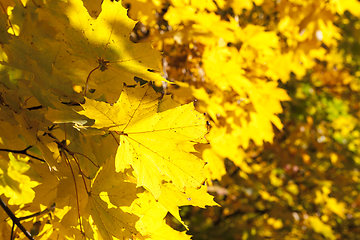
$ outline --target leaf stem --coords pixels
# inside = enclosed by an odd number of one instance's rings
[[[73,156],[72,156],[74,160],[78,167],[80,174],[81,172],[82,181],[83,179],[85,189],[88,194],[89,192],[85,181],[84,174],[81,169],[80,166],[79,161],[74,154]],[[85,177],[87,177],[86,175]],[[90,179],[90,176],[89,177]]]
[[[120,143],[116,138],[113,133],[113,132],[110,131],[110,135],[111,134],[118,145],[119,147],[120,145]],[[115,132],[117,133],[116,130]]]
[[[80,210],[79,197],[77,186],[75,175],[71,165],[71,162],[70,161],[65,153],[63,153],[65,157],[65,159],[69,166],[73,177],[75,189],[77,204],[77,209],[79,221],[80,227],[80,231],[83,233],[84,232],[82,227],[81,218]]]
[[[99,66],[98,66],[92,70],[91,71],[88,75],[86,81],[84,91],[84,97],[86,97],[86,93],[88,88],[88,81],[89,83],[90,76],[93,72],[101,67],[100,63]]]

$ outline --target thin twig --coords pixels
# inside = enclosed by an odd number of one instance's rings
[[[4,149],[0,149],[0,151],[9,152],[19,154],[23,154],[29,157],[33,158],[42,162],[46,162],[43,159],[39,158],[28,153],[27,154],[27,150],[31,148],[32,147],[34,146],[28,146],[28,147],[22,150],[16,150]]]
[[[42,215],[51,211],[51,207],[50,209],[48,208],[44,210],[43,211],[32,214],[27,216],[17,218],[21,221],[22,220],[24,220],[38,216]]]
[[[15,227],[15,223],[13,221],[11,232],[10,240],[14,240],[15,239],[14,234]]]

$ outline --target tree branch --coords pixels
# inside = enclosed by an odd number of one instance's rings
[[[29,240],[35,240],[31,235],[20,222],[19,220],[12,212],[7,206],[4,201],[0,198],[0,205],[7,214],[12,220],[19,228],[25,235]]]

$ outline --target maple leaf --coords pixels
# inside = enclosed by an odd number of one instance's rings
[[[336,238],[330,225],[326,224],[322,221],[320,220],[318,216],[310,216],[308,219],[309,224],[313,229],[316,232],[321,234],[327,239],[333,240],[336,239]]]
[[[180,192],[171,184],[164,184],[161,189],[161,194],[158,200],[172,215],[188,229],[184,222],[180,218],[178,206],[184,206],[188,205],[197,206],[203,208],[207,205],[208,206],[220,206],[215,202],[213,201],[213,197],[207,193],[207,187],[203,185],[200,189],[188,188],[185,193]]]
[[[0,42],[3,44],[5,44],[9,43],[10,35],[9,33],[8,35],[7,28],[6,24],[8,20],[6,15],[4,14],[0,14]]]
[[[146,0],[142,0],[138,1],[138,0],[135,1],[123,0],[122,5],[126,7],[128,5],[130,6],[129,11],[129,16],[133,19],[139,20],[142,23],[146,25],[152,25],[156,24],[156,16],[155,12],[160,12],[164,5],[160,2],[162,1]]]
[[[58,178],[58,184],[49,189],[49,183],[45,183],[36,188],[41,197],[45,193],[51,196],[49,200],[49,196],[37,199],[35,206],[38,203],[44,204],[44,201],[53,200],[55,207],[54,215],[56,219],[51,221],[54,227],[51,231],[52,236],[72,237],[72,239],[77,239],[86,236],[86,239],[120,239],[129,238],[138,233],[135,224],[140,218],[130,212],[125,212],[122,208],[130,206],[137,198],[136,193],[136,185],[127,175],[127,173],[116,173],[114,167],[114,157],[107,159],[106,163],[100,168],[97,175],[91,179],[85,178],[81,175],[76,173],[77,164],[69,158],[67,163],[61,162],[57,165],[58,169],[55,173]],[[54,172],[45,172],[42,164],[42,168],[37,167],[44,175],[54,174]],[[45,234],[44,239],[49,236]]]
[[[89,16],[87,10],[83,7],[83,3],[80,1],[69,1],[66,5],[59,4],[62,8],[66,10],[69,23],[73,28],[60,28],[60,34],[56,36],[64,41],[67,49],[56,57],[55,67],[65,70],[70,60],[74,62],[82,71],[92,65],[92,70],[87,72],[87,81],[94,82],[102,86],[116,79],[125,82],[128,84],[134,83],[134,76],[150,80],[163,80],[160,76],[149,72],[148,69],[159,69],[156,64],[159,60],[160,54],[148,44],[134,44],[129,40],[130,34],[136,23],[127,17],[126,10],[119,3],[108,1],[104,1],[102,5],[102,11],[96,20]],[[114,84],[107,85],[107,90],[114,92]],[[119,90],[122,86],[120,81],[115,89]],[[60,22],[53,23],[57,26],[63,22],[59,20]],[[70,72],[74,72],[73,68]]]
[[[130,34],[136,22],[127,17],[126,9],[122,7],[121,3],[106,1],[101,4],[102,11],[98,5],[96,10],[90,10],[92,15],[99,15],[96,19],[91,17],[81,0],[72,0],[67,2],[50,1],[37,9],[37,14],[27,22],[26,28],[36,29],[34,33],[25,32],[17,39],[13,40],[11,44],[5,46],[4,51],[8,54],[8,59],[5,64],[14,65],[33,72],[37,77],[33,80],[41,84],[51,82],[54,89],[72,85],[68,83],[63,84],[64,79],[75,85],[84,86],[85,92],[89,89],[96,89],[96,97],[106,93],[107,101],[116,100],[124,83],[135,84],[135,77],[147,80],[158,81],[164,80],[159,74],[154,72],[159,71],[160,53],[151,47],[150,43],[142,43],[136,44],[130,41]],[[24,55],[37,62],[28,67],[29,59],[23,59]],[[71,94],[67,89],[66,96]],[[41,71],[36,71],[38,65]],[[33,23],[36,21],[41,23]]]
[[[143,186],[151,192],[155,198],[159,198],[161,191],[161,185],[162,181],[171,181],[181,192],[188,188],[198,188],[204,180],[202,172],[205,163],[190,152],[195,152],[194,143],[205,143],[204,136],[207,132],[206,124],[203,115],[197,112],[191,104],[184,105],[164,111],[159,112],[158,107],[161,94],[155,92],[150,85],[144,85],[140,87],[131,88],[125,87],[118,101],[112,105],[86,98],[85,104],[82,104],[84,110],[77,113],[87,116],[89,119],[95,119],[94,128],[107,128],[108,130],[117,132],[120,136],[115,165],[117,171],[123,171],[127,168],[132,167],[138,179],[138,186]]]
[[[136,193],[136,184],[129,181],[125,173],[116,173],[113,166],[114,162],[114,157],[111,161],[107,161],[96,177],[92,182],[88,196],[88,200],[86,208],[86,213],[81,217],[87,222],[89,215],[93,221],[90,225],[92,226],[92,230],[99,232],[103,239],[113,239],[114,236],[116,239],[130,238],[137,233],[135,225],[139,218],[136,215],[123,211],[122,207],[126,206],[130,206],[133,201],[137,198]],[[87,231],[88,233],[92,231]]]
[[[146,236],[145,240],[146,239],[160,240],[161,239],[184,239],[188,240],[191,236],[185,234],[185,232],[180,232],[176,231],[166,224],[165,219],[164,219],[168,211],[159,201],[155,200],[152,194],[146,191],[137,195],[139,198],[135,200],[129,209],[131,212],[139,216],[140,216],[140,220],[136,223],[136,227],[141,235],[134,239],[144,239],[142,236]]]
[[[31,202],[35,198],[35,193],[32,188],[33,188],[39,184],[35,181],[33,181],[30,177],[24,174],[30,167],[27,163],[29,157],[22,159],[21,158],[17,159],[12,153],[9,153],[9,158],[10,160],[8,164],[1,156],[0,159],[0,195],[5,194],[5,196],[9,198],[9,204],[14,205],[18,205]]]

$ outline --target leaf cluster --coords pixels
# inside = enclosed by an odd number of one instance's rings
[[[130,34],[136,22],[127,17],[125,8],[117,1],[92,2],[79,0],[63,1],[13,1],[1,2],[0,101],[0,192],[2,207],[9,215],[1,215],[1,239],[162,239],[166,236],[172,239],[189,239],[185,232],[174,231],[163,219],[169,213],[186,226],[179,216],[179,206],[194,205],[201,207],[208,205],[217,205],[206,191],[204,184],[205,177],[203,170],[205,163],[200,157],[197,148],[208,144],[204,137],[208,130],[204,116],[195,110],[193,104],[179,104],[168,95],[155,91],[152,83],[164,80],[159,73],[160,53],[148,43],[136,44],[130,41]]]
[[[211,209],[183,208],[185,218],[192,227],[192,233],[196,239],[355,239],[358,228],[358,130],[359,126],[358,87],[358,35],[359,1],[330,2],[326,1],[200,1],[148,1],[126,1],[130,6],[129,14],[132,18],[141,20],[147,27],[148,34],[146,38],[151,39],[164,54],[163,66],[169,79],[178,85],[169,85],[167,89],[180,103],[196,100],[198,109],[206,113],[211,127],[207,139],[211,145],[202,152],[203,159],[208,162],[207,173],[210,179],[208,188],[222,207]],[[146,5],[148,11],[140,12]],[[147,15],[150,8],[153,16]]]

